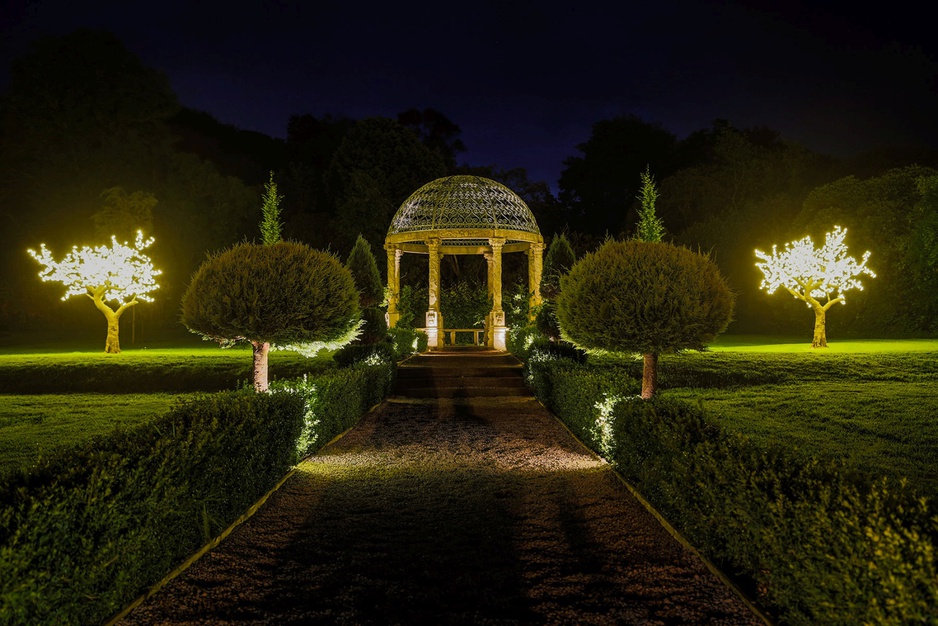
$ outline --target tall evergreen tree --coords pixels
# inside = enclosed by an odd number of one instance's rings
[[[575,253],[564,233],[554,234],[545,256],[540,289],[542,296],[550,301],[556,299],[560,289],[560,276],[568,272],[576,261]]]
[[[538,330],[553,341],[559,341],[561,336],[559,324],[556,314],[556,301],[560,293],[560,278],[572,268],[576,261],[576,257],[572,247],[564,234],[555,234],[545,256],[540,291],[544,300],[536,315],[536,325]]]
[[[639,220],[635,238],[640,241],[653,242],[661,242],[664,232],[663,221],[657,216],[655,207],[658,195],[657,187],[648,167],[641,175],[642,185],[638,198],[641,202],[641,207],[639,211]]]
[[[359,303],[362,308],[375,307],[383,301],[384,293],[384,288],[370,244],[360,233],[346,261],[346,266],[352,274],[359,296]]]
[[[280,221],[280,202],[284,196],[278,195],[277,185],[274,181],[274,175],[271,170],[269,182],[265,184],[265,192],[262,199],[262,220],[260,224],[260,228],[262,236],[262,243],[265,245],[272,245],[282,240],[281,234],[282,224]]]

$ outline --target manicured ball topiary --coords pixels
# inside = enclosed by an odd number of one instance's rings
[[[646,378],[649,365],[654,368],[658,354],[683,349],[702,349],[727,327],[732,317],[734,296],[715,264],[706,256],[666,243],[634,241],[608,241],[596,251],[585,256],[562,279],[556,312],[564,337],[582,348],[646,354]],[[643,388],[643,398],[654,394],[654,375],[649,389]]]
[[[271,245],[239,244],[209,257],[194,274],[182,301],[182,321],[191,331],[223,344],[247,340],[255,346],[255,386],[260,390],[266,389],[266,351],[269,344],[294,344],[334,341],[349,333],[359,321],[358,292],[350,273],[335,256],[300,243],[282,241]],[[258,357],[263,359],[263,382],[258,379]]]

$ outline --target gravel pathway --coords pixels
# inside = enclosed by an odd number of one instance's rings
[[[344,437],[305,462],[260,511],[211,552],[123,620],[120,624],[580,624],[760,624],[764,623],[644,509],[601,461],[596,460],[532,397],[472,397],[466,398],[392,399],[368,415]]]

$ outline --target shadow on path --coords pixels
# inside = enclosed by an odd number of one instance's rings
[[[124,620],[122,624],[700,624],[759,624],[763,623],[691,553],[670,536],[618,481],[609,468],[582,448],[531,396],[453,396],[454,380],[446,380],[439,397],[397,395],[370,414],[346,436],[306,461],[265,507],[216,548]]]

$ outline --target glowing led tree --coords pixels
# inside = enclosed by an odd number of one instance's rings
[[[162,272],[153,268],[152,260],[143,252],[155,241],[152,237],[145,240],[142,231],[138,231],[133,247],[120,243],[112,236],[110,246],[73,248],[61,261],[56,261],[43,243],[38,253],[31,248],[27,252],[44,267],[38,274],[43,281],[55,281],[63,283],[66,287],[65,300],[74,295],[87,295],[107,319],[106,353],[119,353],[119,320],[122,314],[140,301],[151,302],[150,293],[159,287],[155,279]]]
[[[773,246],[771,256],[757,249],[754,254],[762,261],[755,264],[763,272],[764,278],[760,287],[772,294],[781,286],[796,298],[805,302],[814,312],[816,317],[812,347],[827,347],[826,332],[826,313],[836,303],[845,304],[844,292],[854,288],[862,290],[860,275],[877,276],[866,265],[871,252],[866,251],[860,261],[847,255],[847,247],[844,242],[847,230],[836,225],[832,232],[827,233],[824,246],[819,250],[815,248],[810,236],[795,242],[788,243],[783,251],[778,252],[777,246]]]

